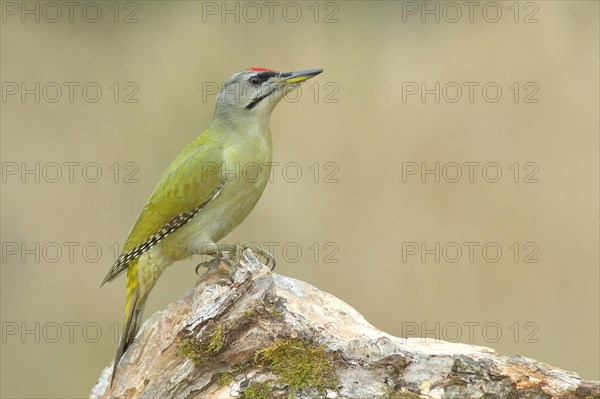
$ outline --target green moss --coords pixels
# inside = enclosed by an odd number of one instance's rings
[[[216,353],[222,349],[223,344],[224,340],[223,335],[224,331],[223,327],[220,323],[211,336],[207,349],[210,353]]]
[[[243,393],[242,399],[269,399],[269,392],[271,388],[271,384],[268,382],[264,383],[260,383],[253,382],[249,386]]]
[[[178,346],[177,354],[186,356],[192,360],[197,365],[203,367],[207,366],[214,355],[222,349],[224,342],[224,329],[222,325],[218,325],[211,335],[207,337],[203,337],[199,339],[191,338],[187,338]]]
[[[224,373],[220,375],[217,381],[220,387],[228,386],[234,381],[234,377],[233,374],[229,373]]]
[[[189,358],[197,365],[203,367],[208,365],[208,358],[206,351],[202,347],[197,341],[191,338],[187,338],[180,344],[177,350],[177,354],[185,356]]]
[[[275,343],[269,347],[257,352],[254,357],[255,363],[267,365],[274,374],[278,376],[277,383],[288,385],[290,398],[295,398],[296,391],[309,387],[317,389],[322,394],[326,388],[336,389],[338,379],[335,373],[333,361],[328,355],[325,347],[301,340],[294,340],[283,340]]]

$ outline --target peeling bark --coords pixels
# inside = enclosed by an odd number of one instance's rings
[[[105,367],[90,394],[90,398],[244,398],[251,399],[282,398],[518,398],[600,398],[600,383],[582,380],[578,375],[525,357],[502,355],[489,348],[434,340],[396,338],[371,326],[358,312],[342,301],[304,282],[272,273],[249,251],[245,251],[242,260],[231,275],[224,266],[209,271],[200,277],[194,288],[164,310],[156,313],[143,325],[134,342],[122,358],[112,388],[110,382],[112,365]]]

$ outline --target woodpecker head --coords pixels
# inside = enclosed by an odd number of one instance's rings
[[[290,72],[281,72],[265,68],[252,67],[235,74],[225,82],[222,89],[218,95],[215,114],[215,119],[231,119],[244,120],[248,118],[268,119],[272,111],[280,100],[302,82],[321,73],[323,69],[315,69]]]

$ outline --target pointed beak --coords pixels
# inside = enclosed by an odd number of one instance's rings
[[[284,83],[288,84],[293,83],[299,83],[311,78],[323,72],[323,69],[308,69],[310,70],[305,70],[283,73],[281,75]]]

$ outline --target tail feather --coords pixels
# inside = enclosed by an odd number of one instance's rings
[[[138,289],[137,268],[137,261],[131,265],[128,271],[126,313],[125,321],[118,348],[115,357],[111,379],[111,386],[112,386],[120,359],[134,340],[139,329],[145,301],[140,299],[140,294]]]

